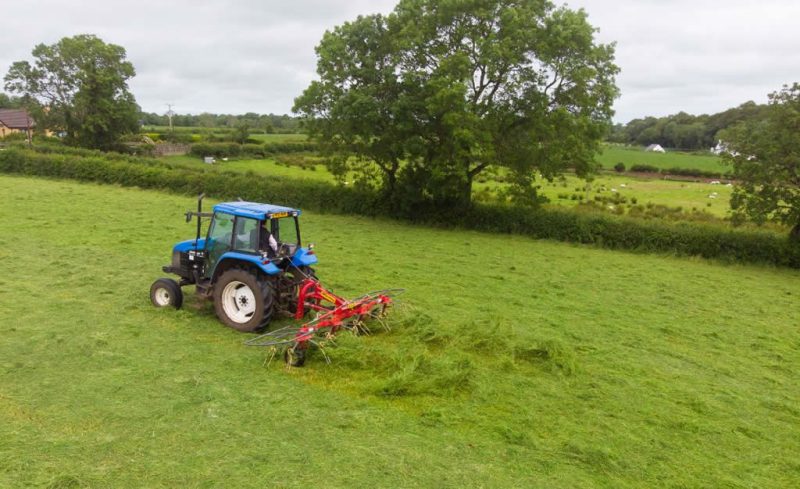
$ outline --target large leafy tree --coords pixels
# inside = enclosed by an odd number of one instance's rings
[[[334,159],[333,169],[341,174],[354,170],[369,181],[382,176],[383,189],[403,203],[413,205],[423,200],[459,206],[469,203],[473,179],[492,165],[506,167],[513,178],[515,193],[523,203],[537,202],[533,176],[538,172],[550,180],[571,166],[580,176],[594,171],[594,155],[609,123],[617,90],[614,79],[618,69],[613,62],[613,47],[597,43],[585,13],[557,7],[544,0],[401,0],[391,15],[361,17],[326,33],[317,49],[319,76],[296,101],[294,110],[304,117],[311,135],[320,139]]]
[[[125,48],[112,44],[108,44],[93,35],[78,35],[73,37],[64,38],[52,45],[39,44],[32,51],[34,62],[20,61],[13,63],[4,79],[6,90],[26,97],[40,126],[58,132],[64,132],[67,142],[86,147],[108,150],[116,145],[121,135],[137,130],[138,107],[133,96],[128,89],[127,80],[135,75],[134,66],[126,58]]]
[[[791,237],[800,244],[800,84],[796,83],[771,94],[764,119],[742,123],[722,134],[729,149],[722,158],[733,167],[733,175],[737,182],[731,200],[734,218],[740,221],[747,218],[759,223],[770,221],[779,222],[791,226]]]

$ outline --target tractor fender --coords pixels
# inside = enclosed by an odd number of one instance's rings
[[[214,270],[210,273],[209,277],[215,277],[219,268],[223,263],[226,267],[233,262],[245,262],[254,266],[268,275],[276,275],[282,272],[275,264],[270,261],[265,264],[263,256],[237,252],[233,252],[226,252],[221,256],[215,265]]]
[[[191,250],[204,250],[206,238],[201,238],[198,240],[192,239],[183,241],[176,244],[173,248],[173,252],[187,252]]]
[[[296,252],[292,258],[292,264],[297,267],[304,266],[310,266],[318,263],[318,259],[316,255],[311,251],[306,248],[299,248]]]

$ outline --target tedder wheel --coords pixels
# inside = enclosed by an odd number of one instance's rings
[[[225,325],[243,332],[251,332],[259,330],[268,324],[272,317],[274,310],[274,294],[272,285],[265,281],[261,281],[253,272],[239,268],[233,268],[223,272],[214,286],[213,296],[215,311],[218,317]]]
[[[285,349],[284,354],[284,360],[286,364],[292,367],[302,367],[305,361],[307,348],[296,345]]]
[[[150,289],[150,299],[154,306],[159,307],[166,307],[171,306],[178,309],[182,306],[183,296],[180,285],[174,280],[167,278],[160,278],[153,283]]]

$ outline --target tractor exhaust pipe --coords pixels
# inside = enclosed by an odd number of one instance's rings
[[[197,247],[200,238],[201,230],[202,202],[205,196],[205,193],[201,193],[198,197],[197,212],[197,232],[195,244],[195,247]]]

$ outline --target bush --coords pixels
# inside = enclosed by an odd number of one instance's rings
[[[660,172],[659,168],[650,165],[640,164],[636,164],[631,166],[630,171],[634,172],[651,173],[658,173]]]
[[[429,205],[419,206],[408,219],[415,222],[498,233],[512,233],[553,240],[589,244],[606,248],[669,253],[744,262],[758,262],[800,268],[800,248],[784,237],[768,232],[747,232],[694,223],[672,223],[659,220],[646,221],[612,215],[551,208],[533,210],[500,204],[476,204],[465,210],[456,212]],[[16,148],[0,151],[0,168],[2,172],[90,181],[165,190],[192,195],[204,192],[216,198],[229,199],[241,196],[246,199],[300,207],[318,211],[373,216],[391,214],[391,210],[380,196],[368,190],[334,185],[323,182],[302,181],[272,176],[268,178],[251,173],[205,172],[197,169],[173,168],[156,160],[121,155],[110,157],[93,154],[51,154]],[[667,212],[649,204],[641,212]]]
[[[620,173],[625,172],[626,168],[624,163],[620,162],[619,162],[615,164],[614,169],[615,171]]]
[[[663,173],[671,175],[686,176],[698,177],[705,178],[721,178],[725,175],[723,173],[719,172],[708,171],[696,169],[674,167],[664,171]]]

